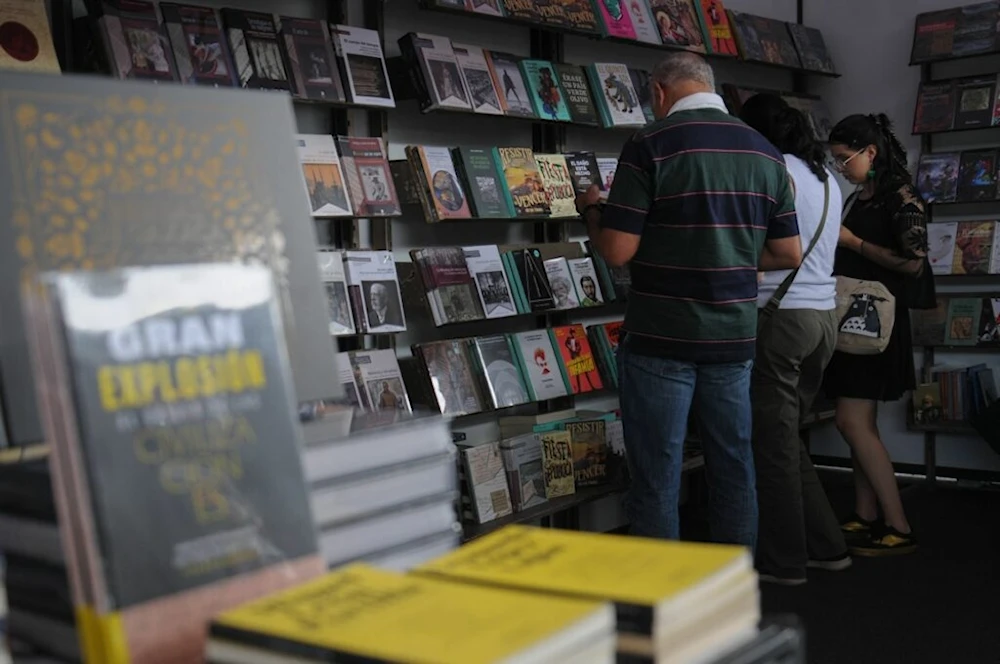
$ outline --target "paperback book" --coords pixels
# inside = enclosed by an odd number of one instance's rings
[[[535,154],[535,160],[539,170],[543,187],[547,196],[551,217],[575,217],[579,215],[576,209],[576,194],[573,183],[570,177],[565,156],[560,154]]]
[[[462,460],[476,522],[483,524],[513,513],[502,456],[497,441],[485,444],[466,447],[461,452]]]
[[[361,105],[394,108],[395,102],[389,79],[381,42],[377,31],[350,25],[330,25],[338,65],[345,87],[344,91],[347,101]]]
[[[585,307],[599,306],[605,302],[594,263],[590,257],[572,259],[567,261],[572,283],[576,290],[580,306]]]
[[[559,78],[559,82],[565,94],[565,98],[572,122],[576,123],[596,126],[600,124],[600,118],[594,105],[585,70],[580,66],[562,63],[553,63]]]
[[[654,21],[659,29],[660,37],[663,44],[682,48],[696,52],[705,53],[706,49],[704,36],[695,5],[699,0],[650,0],[649,2]]]
[[[547,431],[539,435],[542,447],[543,470],[546,489],[546,497],[550,500],[576,493],[572,446],[570,434],[565,431]]]
[[[560,368],[563,374],[568,390],[573,394],[580,394],[603,389],[603,385],[589,341],[582,325],[576,324],[553,328],[549,332],[553,343],[559,350],[561,359]]]
[[[412,168],[420,184],[421,200],[427,221],[439,221],[443,219],[468,219],[472,216],[468,200],[457,173],[449,148],[436,146],[407,146],[406,152]]]
[[[360,217],[376,217],[399,216],[402,212],[390,171],[383,138],[377,137],[351,137],[339,136],[336,141],[347,183],[354,214]]]
[[[548,280],[551,287],[555,303],[555,309],[560,310],[577,309],[580,305],[566,258],[560,256],[545,261],[544,263]]]
[[[972,150],[961,153],[959,171],[959,180],[957,194],[957,200],[963,202],[971,202],[996,199],[997,193],[997,149],[987,149],[985,150]]]
[[[495,88],[497,92],[505,114],[519,117],[532,118],[536,117],[528,90],[520,68],[521,57],[512,54],[495,51],[488,51],[488,61]]]
[[[475,354],[486,384],[492,407],[496,409],[507,408],[524,404],[530,401],[528,390],[520,371],[509,339],[504,335],[494,335],[485,337],[478,337],[473,341]]]
[[[140,79],[160,82],[177,80],[178,76],[169,40],[163,25],[160,21],[155,4],[146,0],[100,0],[89,4],[88,13],[96,22],[104,57],[109,65],[111,74],[120,79]]]
[[[605,421],[599,419],[570,422],[566,423],[566,431],[570,434],[573,456],[574,480],[576,487],[593,486],[603,484],[608,481],[608,446]]]
[[[919,90],[915,111],[913,133],[931,133],[951,130],[954,125],[957,93],[954,81],[930,82],[922,83]]]
[[[562,89],[552,63],[544,60],[524,59],[520,64],[530,95],[535,115],[544,120],[569,122],[572,118],[566,100],[566,95]]]
[[[536,433],[527,433],[502,440],[499,446],[506,470],[509,489],[514,511],[518,512],[543,504],[547,501],[545,487],[541,441]]]
[[[994,240],[997,223],[993,221],[971,221],[958,223],[951,274],[977,274],[984,275],[990,273],[991,261]]]
[[[409,33],[398,40],[404,58],[408,60],[412,71],[419,72],[418,86],[423,92],[422,110],[448,109],[472,111],[468,92],[454,52],[448,37],[423,33]]]
[[[344,255],[346,278],[358,330],[372,334],[401,332],[406,330],[406,323],[393,253],[386,251],[347,251]]]
[[[376,350],[352,351],[349,356],[356,383],[373,412],[411,412],[411,406],[394,350],[388,349]]]
[[[609,128],[625,126],[641,126],[645,124],[645,118],[639,103],[638,96],[632,84],[628,69],[625,65],[616,63],[596,63],[587,67],[587,72],[591,85],[591,89],[595,92],[597,107],[602,119],[603,126]]]
[[[933,275],[948,275],[952,274],[958,227],[958,222],[935,222],[927,225],[928,233],[928,257],[932,267]]]
[[[695,8],[700,10],[700,16],[707,39],[707,51],[715,55],[721,55],[738,57],[739,53],[732,27],[729,21],[729,17],[721,0],[699,0]]]
[[[485,410],[485,405],[472,372],[472,363],[465,340],[446,340],[437,342],[418,344],[413,347],[414,354],[421,360],[426,370],[435,399],[436,405],[442,414],[454,417],[478,413]]]
[[[517,310],[508,279],[498,247],[494,245],[465,246],[463,250],[467,267],[475,282],[486,318],[491,319],[517,315]]]
[[[970,129],[982,127],[988,127],[992,125],[994,105],[997,91],[997,80],[996,76],[962,79],[956,82],[957,105],[955,113],[954,129]]]
[[[271,14],[226,8],[220,10],[227,38],[242,87],[258,89],[291,90],[287,71],[286,58],[279,40],[278,29]]]
[[[318,264],[325,291],[330,334],[335,336],[355,334],[354,317],[351,313],[351,309],[344,266],[344,259],[343,252],[334,250],[325,250],[317,252]]]
[[[506,185],[500,178],[491,148],[459,147],[452,149],[452,154],[457,170],[461,173],[465,191],[469,192],[471,210],[476,218],[510,218],[514,215],[502,193]]]
[[[569,395],[566,384],[562,377],[559,366],[559,360],[547,331],[539,330],[513,334],[513,346],[518,356],[522,372],[525,377],[533,401],[544,401]]]
[[[836,74],[836,69],[827,48],[821,31],[815,28],[808,27],[799,23],[789,22],[786,25],[800,59],[803,68],[810,71],[832,74]]]
[[[496,147],[494,151],[494,157],[499,171],[503,176],[505,184],[504,192],[508,202],[517,217],[548,216],[551,210],[533,152],[530,148],[518,147]]]
[[[636,40],[637,36],[632,24],[630,15],[626,8],[624,3],[617,0],[593,0],[598,9],[602,25],[602,32],[605,36],[614,37],[630,40]]]
[[[53,40],[45,4],[39,0],[6,0],[0,8],[0,25],[20,26],[7,30],[20,31],[22,36],[18,44],[11,40],[5,41],[5,47],[0,49],[0,69],[37,73],[48,73],[57,74],[61,71]]]
[[[922,154],[918,165],[917,180],[917,187],[924,201],[928,203],[939,203],[952,202],[956,200],[960,167],[960,157],[959,153]]]
[[[172,48],[180,80],[185,83],[222,87],[232,87],[238,84],[235,67],[224,36],[222,26],[215,9],[190,5],[162,2],[160,8]]]
[[[352,217],[353,211],[339,155],[333,137],[329,135],[298,134],[296,138],[299,158],[301,165],[313,217]]]
[[[662,44],[658,28],[653,19],[648,3],[644,0],[631,0],[623,4],[629,18],[635,34],[635,39],[642,42],[658,45]]]
[[[283,38],[288,60],[288,70],[291,75],[292,89],[293,96],[304,99],[338,102],[345,102],[345,95],[336,62],[329,26],[326,21],[280,16],[280,34]]]
[[[504,109],[500,102],[487,59],[484,51],[481,47],[457,43],[453,43],[452,47],[460,69],[469,91],[472,109],[477,113],[500,115],[504,115]]]

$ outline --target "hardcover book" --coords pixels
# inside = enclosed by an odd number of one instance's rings
[[[289,76],[287,72],[286,56],[279,41],[278,29],[272,14],[224,8],[220,11],[226,31],[227,38],[242,87],[258,89],[290,90]]]
[[[536,154],[535,158],[541,177],[542,184],[546,193],[552,217],[575,217],[579,215],[576,209],[576,193],[571,179],[569,175],[566,159],[563,154]]]
[[[970,202],[996,199],[997,192],[997,149],[987,149],[985,150],[972,150],[961,153],[959,171],[959,181],[956,201]]]
[[[326,21],[280,16],[280,33],[283,39],[288,59],[288,67],[292,80],[292,94],[298,98],[339,102],[345,101],[345,96],[333,49],[329,27]]]
[[[807,27],[798,23],[790,22],[786,25],[802,65],[805,70],[833,74],[837,72],[827,48],[821,31],[815,28]]]
[[[707,38],[707,49],[711,54],[738,57],[739,53],[730,20],[721,0],[699,0],[695,8],[700,10],[700,16]]]
[[[956,84],[957,106],[956,104],[954,129],[969,129],[981,127],[987,127],[992,125],[994,105],[997,89],[997,76],[989,76],[957,80]]]
[[[352,217],[353,210],[341,163],[333,137],[328,135],[298,134],[296,139],[299,158],[313,217]]]
[[[964,57],[997,52],[997,26],[1000,15],[1000,3],[994,0],[961,6],[959,10],[959,16],[954,36],[951,56],[956,57]]]
[[[917,175],[917,187],[925,202],[932,203],[954,202],[956,198],[959,175],[959,167],[960,157],[959,153],[937,153],[935,154],[923,154],[920,158]]]
[[[955,253],[951,274],[989,274],[996,225],[995,221],[971,221],[958,223],[955,245]]]
[[[582,325],[576,324],[553,328],[549,332],[553,341],[553,345],[559,350],[562,361],[560,366],[568,387],[572,394],[580,394],[603,389],[603,384],[586,334]]]
[[[491,148],[458,147],[452,150],[453,160],[461,174],[465,190],[469,192],[472,211],[477,218],[510,218],[514,216],[513,210],[509,208],[505,197],[502,192],[506,185],[500,178]]]
[[[575,485],[579,487],[599,485],[608,482],[608,444],[604,421],[599,419],[573,422],[566,423],[566,430],[570,435],[572,448]]]
[[[954,127],[957,95],[955,81],[929,82],[921,83],[918,93],[914,119],[913,134],[947,131]]]
[[[451,219],[467,219],[472,217],[468,200],[457,173],[449,148],[433,146],[408,146],[406,150],[411,164],[421,183],[422,199],[425,203],[425,213],[430,220]]]
[[[330,25],[338,66],[344,85],[344,90],[347,101],[361,105],[394,108],[395,102],[389,79],[381,42],[377,31],[350,25]]]
[[[560,256],[544,261],[545,268],[548,280],[551,287],[555,303],[555,309],[560,310],[577,309],[580,305],[574,286],[572,277],[565,257]]]
[[[499,171],[503,176],[505,184],[504,192],[510,205],[517,217],[547,216],[551,211],[533,152],[530,148],[516,147],[496,147],[493,152]]]
[[[4,390],[5,416],[12,441],[18,444],[42,441],[17,285],[39,272],[97,266],[148,265],[234,261],[269,265],[279,289],[297,391],[300,400],[335,398],[340,392],[332,362],[323,291],[315,261],[316,242],[295,150],[294,115],[286,97],[231,89],[176,85],[167,87],[95,77],[14,76],[0,72],[0,149],[7,158],[0,160],[0,220],[0,247],[5,278],[0,279],[0,300],[3,304],[3,333],[0,337],[0,376],[4,385],[20,385],[19,390]],[[88,223],[67,226],[52,204],[55,200],[63,212],[69,209]],[[55,163],[54,175],[28,164]]]
[[[373,411],[380,412],[411,412],[411,407],[394,350],[389,349],[354,351],[349,355],[355,378],[355,382]]]
[[[504,465],[497,441],[485,444],[466,447],[461,451],[462,461],[465,468],[465,475],[472,500],[476,521],[482,525],[513,513]]]
[[[565,92],[563,91],[552,63],[544,60],[524,59],[520,64],[536,115],[544,120],[569,122],[572,118],[566,100]]]
[[[154,3],[144,0],[101,0],[90,3],[87,11],[95,19],[106,59],[110,66],[110,73],[120,79],[142,79],[156,81],[174,81],[178,78],[172,52],[166,32],[160,20]]]
[[[521,58],[515,55],[494,51],[488,51],[488,61],[495,88],[497,92],[505,114],[519,117],[532,118],[536,117],[528,91],[520,67]]]
[[[701,0],[649,0],[651,11],[653,18],[659,29],[660,37],[663,44],[682,48],[696,52],[705,53],[706,47],[704,35],[694,3]]]
[[[354,318],[352,314],[343,260],[343,252],[332,250],[317,251],[317,256],[321,279],[325,290],[329,323],[329,331],[331,335],[347,335],[355,333]]]
[[[559,360],[547,331],[539,330],[514,334],[512,340],[533,401],[544,401],[569,395],[559,367]]]
[[[300,459],[302,444],[272,274],[265,268],[220,263],[50,274],[48,292],[26,291],[28,318],[36,343],[33,352],[53,472],[63,490],[56,492],[59,520],[68,542],[67,570],[75,611],[83,623],[85,658],[103,662],[141,662],[198,661],[205,649],[205,622],[222,610],[318,575],[323,571]]]
[[[595,93],[597,106],[602,118],[603,125],[607,128],[626,126],[641,126],[645,124],[645,117],[639,103],[638,95],[633,87],[628,69],[624,64],[612,63],[595,63],[587,67],[588,78]]]
[[[472,109],[478,113],[498,115],[503,115],[504,111],[498,96],[484,50],[477,46],[453,43],[453,50],[470,94]]]
[[[393,254],[388,251],[346,251],[344,255],[345,259],[345,270],[349,293],[359,330],[372,334],[401,332],[406,330],[406,322]]]
[[[658,28],[653,19],[647,0],[632,0],[623,3],[632,25],[635,35],[635,39],[642,42],[658,45],[662,44]]]
[[[507,473],[508,484],[514,511],[518,512],[546,503],[545,479],[543,470],[542,447],[538,435],[534,433],[527,433],[502,440],[499,446]]]
[[[4,26],[5,37],[0,39],[3,43],[0,53],[0,68],[24,72],[57,74],[61,71],[52,36],[44,0],[5,0],[0,6],[0,25]]]
[[[543,470],[546,489],[546,497],[550,500],[560,497],[574,494],[576,489],[571,439],[569,433],[565,431],[550,431],[539,434],[542,447]]]
[[[238,83],[235,66],[231,57],[216,10],[204,7],[163,2],[160,7],[172,47],[181,82],[218,87],[235,87]]]
[[[467,266],[476,283],[477,288],[486,317],[490,319],[517,315],[517,310],[508,279],[497,245],[463,246]]]
[[[384,143],[381,137],[351,137],[339,136],[336,141],[351,200],[354,214],[361,217],[375,216],[379,217],[399,216],[402,212],[390,171]]]
[[[580,66],[562,63],[553,64],[558,75],[560,84],[565,94],[565,100],[573,123],[598,126],[600,123],[600,118],[595,107],[585,70]]]
[[[485,408],[484,402],[477,386],[477,381],[473,375],[471,359],[468,353],[468,346],[464,340],[446,340],[437,342],[418,344],[413,347],[414,355],[420,358],[426,369],[437,406],[442,414],[457,417],[482,412]]]
[[[606,36],[632,40],[637,40],[636,33],[632,25],[631,19],[624,3],[618,0],[593,0],[601,18],[602,28],[602,33]]]
[[[483,372],[492,407],[498,409],[521,405],[530,402],[528,390],[520,371],[508,338],[504,335],[494,335],[473,339],[474,349],[482,372]]]

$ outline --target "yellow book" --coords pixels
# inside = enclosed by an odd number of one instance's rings
[[[303,585],[245,605],[220,615],[211,625],[207,659],[218,664],[328,662],[337,657],[356,657],[386,662],[475,664],[482,662],[614,662],[614,612],[609,603],[537,595],[405,575],[355,563]]]
[[[413,573],[431,577],[614,602],[618,609],[618,631],[655,637],[665,630],[673,632],[678,621],[699,619],[700,606],[727,606],[748,593],[755,594],[756,582],[748,549],[737,546],[689,543],[521,526],[508,526],[416,568]]]
[[[542,459],[547,499],[551,499],[574,494],[575,490],[575,485],[571,439],[570,434],[565,431],[549,431],[539,435],[543,452]]]

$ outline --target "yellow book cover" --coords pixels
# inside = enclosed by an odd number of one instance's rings
[[[571,437],[567,431],[551,431],[540,434],[543,453],[543,468],[547,498],[550,499],[575,494],[575,484]]]
[[[54,46],[44,0],[0,0],[0,68],[26,72],[47,73],[60,73],[60,67]]]
[[[536,154],[535,158],[550,206],[550,217],[573,217],[578,216],[576,208],[576,193],[568,169],[565,156],[561,154]]]
[[[621,606],[654,609],[671,604],[681,604],[709,586],[720,589],[744,579],[752,568],[749,552],[740,546],[691,543],[521,526],[509,526],[471,542],[450,553],[424,564],[414,571],[419,574],[526,590],[613,601],[620,607],[618,631],[652,632],[653,618],[649,610],[622,614]]]
[[[387,662],[426,662],[464,664],[501,661],[531,651],[568,630],[577,634],[576,638],[563,634],[562,647],[552,653],[559,662],[575,651],[585,648],[596,636],[614,634],[614,613],[609,603],[538,595],[400,574],[357,563],[337,570],[320,578],[222,614],[212,623],[207,659],[220,662],[239,661],[238,654],[256,646],[294,654],[308,647],[320,660],[323,655],[352,655]]]

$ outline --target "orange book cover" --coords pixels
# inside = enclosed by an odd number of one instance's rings
[[[738,49],[728,17],[721,0],[700,0],[700,13],[707,37],[710,52],[717,55],[738,56]]]
[[[588,338],[581,323],[567,326],[556,327],[552,330],[553,342],[559,351],[562,362],[562,368],[569,388],[574,395],[603,389],[603,385],[592,351]]]

